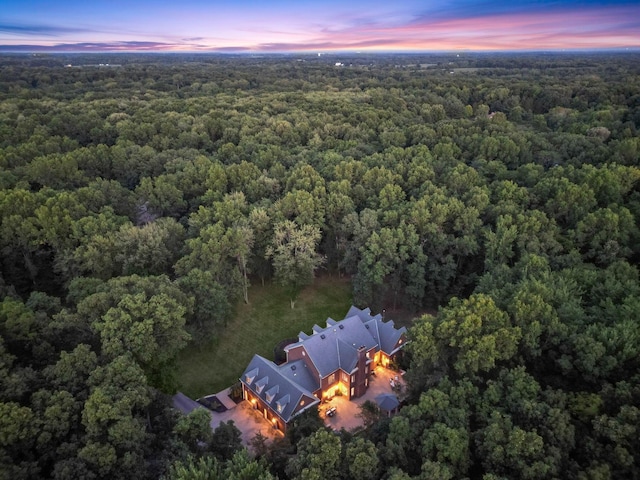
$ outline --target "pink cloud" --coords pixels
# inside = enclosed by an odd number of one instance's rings
[[[343,15],[337,20],[306,19],[283,17],[272,22],[264,20],[259,27],[245,20],[241,25],[232,24],[192,28],[187,35],[176,35],[121,32],[93,32],[91,41],[85,41],[85,31],[73,32],[74,38],[61,39],[56,43],[31,39],[18,47],[37,49],[86,51],[95,50],[123,51],[150,50],[173,51],[285,51],[346,50],[417,50],[537,50],[582,48],[587,49],[625,47],[640,47],[640,6],[632,6],[584,8],[577,10],[556,10],[552,12],[500,14],[461,18],[404,17],[400,20],[373,15],[369,17]],[[130,41],[115,41],[115,35],[126,37]]]
[[[423,18],[419,21],[398,26],[387,26],[381,23],[362,23],[340,30],[325,28],[316,37],[305,42],[283,44],[287,49],[296,50],[370,48],[368,49],[419,50],[467,49],[474,50],[513,50],[583,48],[603,48],[633,46],[640,46],[640,24],[626,19],[640,18],[640,7],[558,12],[554,13],[497,15],[474,18],[429,21]],[[274,45],[257,44],[253,48],[272,50]]]

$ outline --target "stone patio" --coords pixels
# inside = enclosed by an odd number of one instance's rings
[[[362,426],[363,424],[362,420],[356,416],[360,413],[359,406],[366,401],[369,400],[375,403],[375,398],[379,395],[385,393],[394,393],[389,380],[393,379],[395,383],[400,385],[399,399],[403,399],[402,392],[406,390],[406,385],[402,376],[400,373],[379,366],[374,370],[375,376],[372,376],[366,393],[362,396],[356,399],[350,401],[344,396],[336,396],[331,400],[320,405],[320,415],[324,420],[326,426],[335,430],[339,430],[343,428],[347,430],[352,430]],[[336,407],[337,411],[333,417],[329,417],[325,415],[325,410],[332,407]]]

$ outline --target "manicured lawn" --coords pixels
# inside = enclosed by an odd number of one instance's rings
[[[291,310],[288,297],[283,288],[273,284],[251,286],[249,293],[250,305],[242,304],[238,306],[236,315],[223,332],[210,344],[200,347],[189,347],[183,351],[179,359],[179,389],[193,399],[220,391],[236,382],[253,355],[257,353],[273,361],[273,350],[277,343],[286,338],[296,338],[300,330],[310,333],[314,323],[324,327],[327,316],[339,320],[343,318],[351,304],[351,286],[348,280],[343,278],[325,276],[317,279],[313,285],[305,289],[300,295],[293,310]]]

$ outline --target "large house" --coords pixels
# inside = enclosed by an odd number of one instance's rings
[[[284,431],[292,418],[325,399],[341,394],[350,399],[359,397],[367,391],[372,370],[377,365],[387,366],[406,342],[406,328],[396,329],[393,321],[384,321],[380,314],[373,316],[368,308],[363,310],[352,306],[343,320],[338,321],[328,318],[324,328],[315,325],[310,336],[300,331],[298,341],[285,347],[286,362],[280,365],[255,354],[240,379],[243,387],[243,398],[248,401],[257,409],[279,430]]]

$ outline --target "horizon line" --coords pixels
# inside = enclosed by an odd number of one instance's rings
[[[16,54],[98,54],[145,54],[182,55],[186,54],[211,55],[260,55],[264,56],[290,54],[320,56],[336,54],[354,54],[358,55],[379,54],[416,54],[439,53],[463,53],[467,54],[480,53],[565,53],[610,52],[640,52],[640,46],[600,47],[576,47],[533,49],[429,49],[422,50],[416,49],[368,49],[364,50],[350,49],[316,49],[270,51],[241,49],[235,50],[177,50],[155,49],[140,49],[124,50],[120,49],[90,50],[59,50],[48,47],[22,48],[24,46],[0,46],[0,53],[5,54],[9,53]]]

